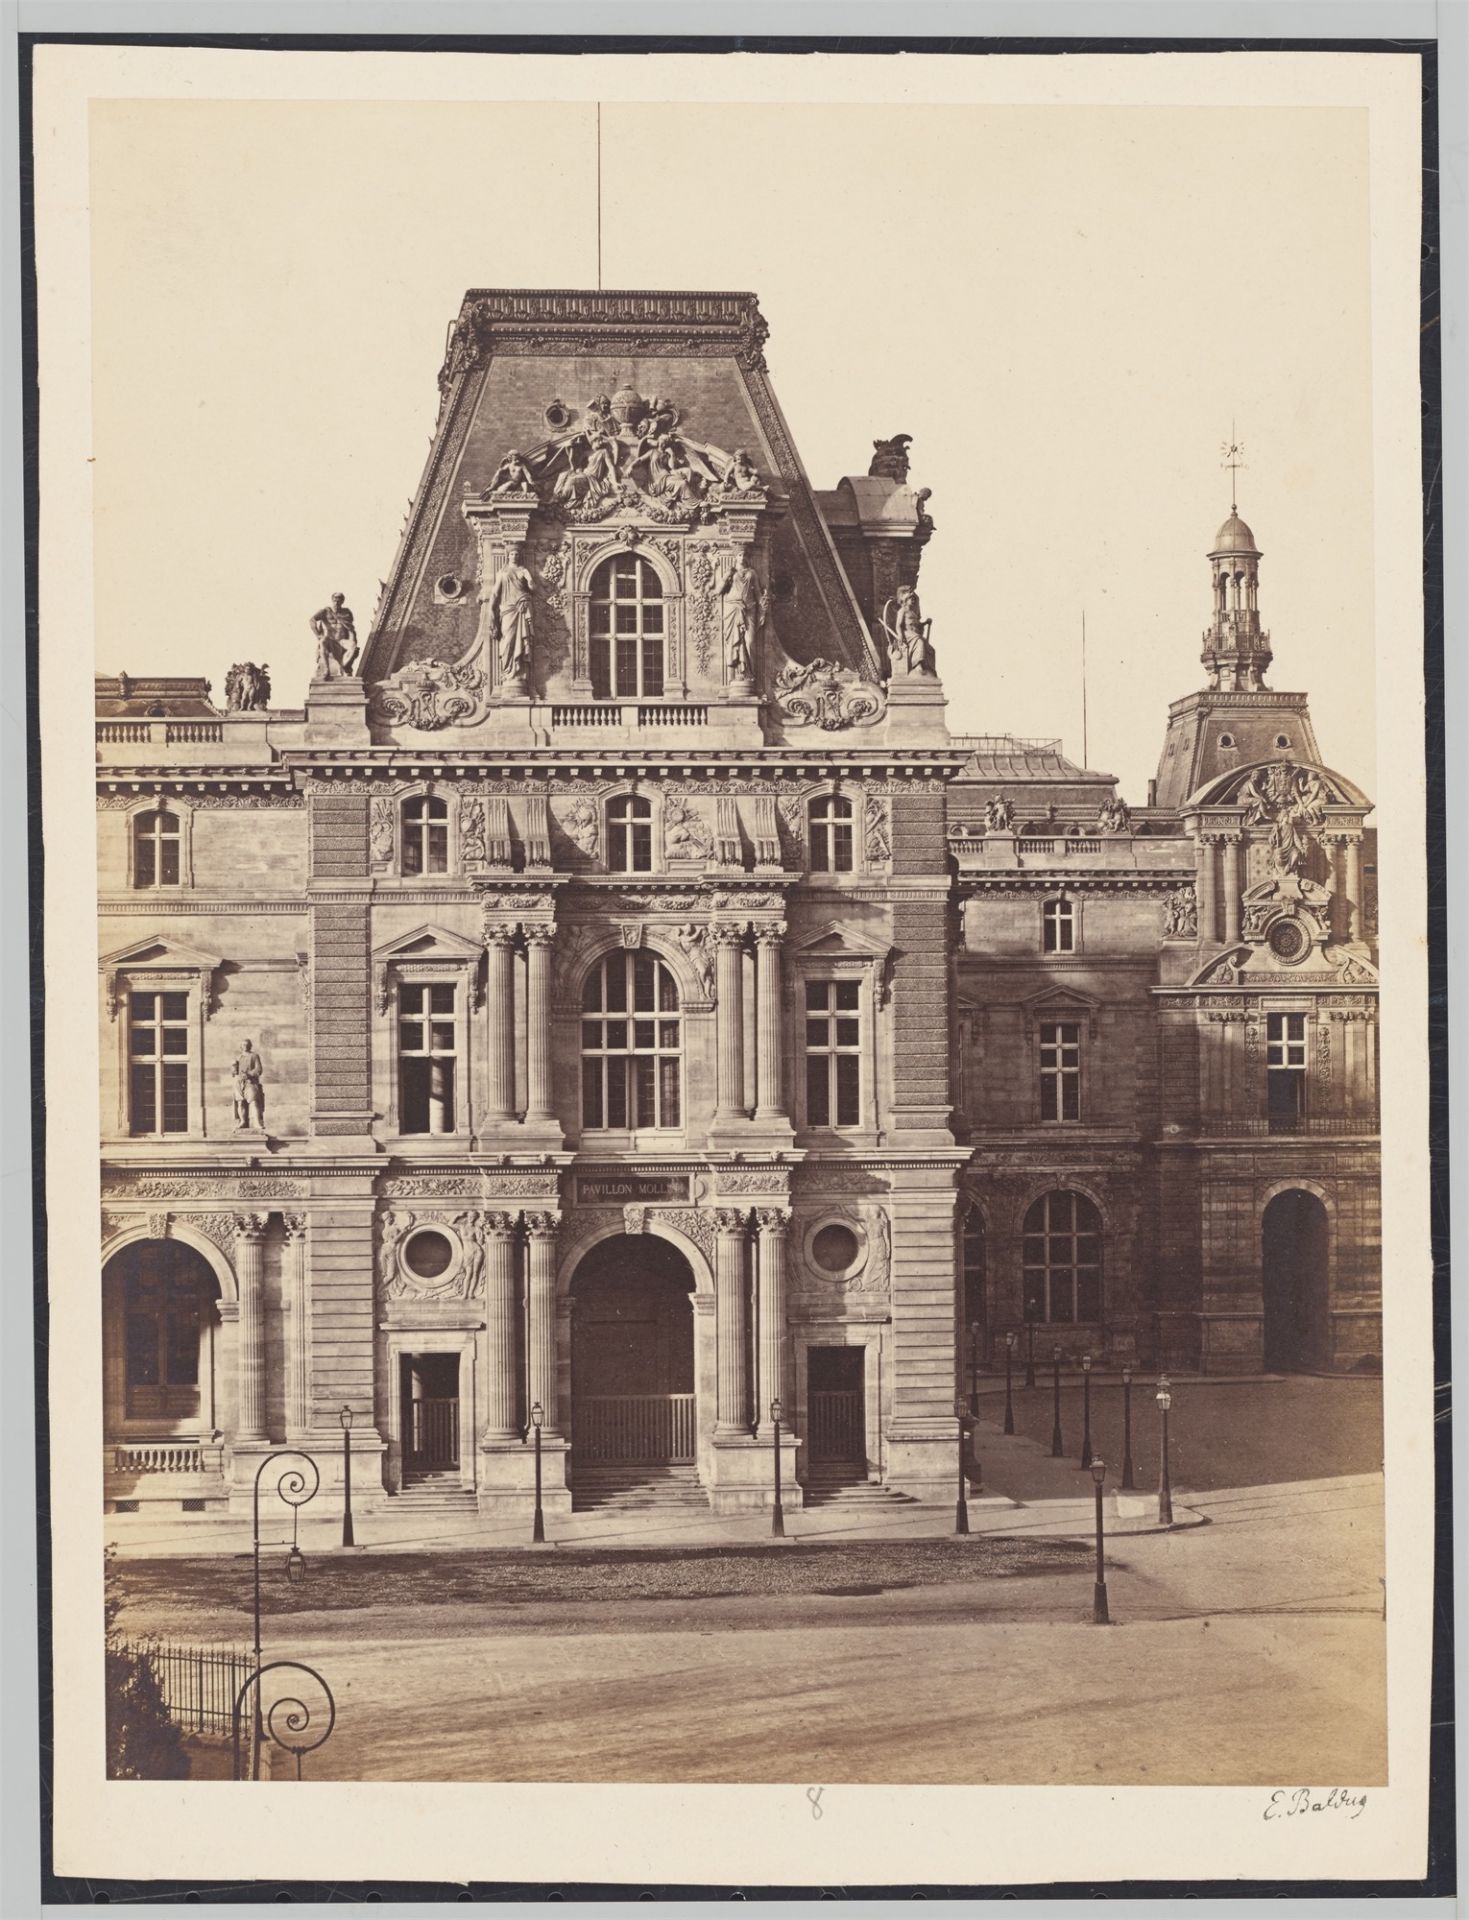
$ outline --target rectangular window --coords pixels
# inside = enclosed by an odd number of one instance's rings
[[[853,1127],[861,1124],[861,1064],[860,983],[855,980],[806,982],[806,1122],[809,1127]]]
[[[399,1127],[402,1134],[437,1134],[454,1132],[456,1125],[456,990],[453,984],[405,985],[399,986]]]
[[[189,1004],[187,993],[133,993],[129,995],[129,1130],[135,1137],[188,1132]]]
[[[1291,1131],[1305,1117],[1307,1052],[1306,1015],[1302,1013],[1267,1014],[1267,1106],[1269,1127],[1273,1131]]]
[[[1043,951],[1047,953],[1070,953],[1075,951],[1075,928],[1073,904],[1067,900],[1047,900],[1043,906]]]
[[[1041,1117],[1042,1121],[1077,1121],[1080,1117],[1080,1088],[1081,1068],[1080,1023],[1044,1023],[1040,1029],[1040,1071]]]

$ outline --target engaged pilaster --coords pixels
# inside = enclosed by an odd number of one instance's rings
[[[716,953],[718,1090],[715,1123],[746,1118],[743,1102],[744,1049],[741,956],[744,936],[742,926],[731,922],[717,922],[709,931]]]
[[[756,999],[757,1003],[757,1092],[756,1119],[784,1119],[786,1110],[783,1086],[782,1043],[782,950],[786,929],[784,922],[758,924],[754,931],[757,961]]]
[[[486,1418],[483,1436],[485,1443],[492,1446],[520,1439],[516,1362],[517,1344],[517,1308],[515,1262],[515,1217],[508,1213],[490,1212],[483,1217],[487,1228],[485,1277],[486,1313]]]
[[[558,1213],[531,1212],[524,1215],[527,1242],[528,1358],[527,1405],[540,1404],[544,1412],[544,1433],[548,1438],[559,1434],[557,1362],[558,1358],[556,1304],[556,1238],[561,1222]]]
[[[717,1381],[716,1436],[748,1435],[750,1429],[748,1381],[748,1318],[745,1277],[746,1215],[741,1211],[721,1209],[713,1215],[716,1233],[715,1260]]]
[[[282,1217],[286,1236],[284,1290],[289,1309],[286,1349],[286,1429],[288,1438],[298,1438],[308,1432],[310,1427],[309,1361],[310,1339],[308,1279],[307,1215],[300,1213],[287,1213]]]
[[[1228,945],[1239,942],[1241,930],[1241,844],[1238,834],[1227,834],[1223,841],[1224,938]]]
[[[265,1356],[265,1320],[263,1308],[263,1242],[268,1216],[259,1213],[235,1216],[235,1262],[240,1294],[239,1339],[239,1383],[236,1437],[245,1443],[266,1439],[264,1420]]]
[[[487,955],[487,987],[486,991],[488,1084],[487,1095],[487,1119],[490,1124],[509,1121],[514,1117],[515,1077],[514,927],[490,922],[483,931]]]
[[[793,1421],[793,1403],[790,1393],[789,1342],[786,1317],[785,1245],[791,1215],[786,1209],[764,1208],[757,1211],[760,1355],[757,1421],[761,1433],[769,1430],[771,1401],[782,1402],[784,1423],[788,1432]]]

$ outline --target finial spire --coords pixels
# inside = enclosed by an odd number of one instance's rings
[[[1237,514],[1237,489],[1236,476],[1238,471],[1245,466],[1242,456],[1244,451],[1243,445],[1237,440],[1234,422],[1232,418],[1230,438],[1221,444],[1222,459],[1221,466],[1231,471],[1231,514]]]

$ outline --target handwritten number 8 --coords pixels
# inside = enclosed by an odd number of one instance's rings
[[[808,1800],[811,1804],[813,1819],[820,1820],[823,1816],[823,1810],[820,1804],[821,1796],[824,1791],[824,1787],[811,1787],[806,1790]]]

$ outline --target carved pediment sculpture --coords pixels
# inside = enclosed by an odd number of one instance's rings
[[[854,726],[870,726],[881,719],[886,709],[886,695],[878,685],[850,669],[820,658],[805,664],[788,663],[775,678],[773,696],[778,711],[793,724],[817,726],[826,732]]]

